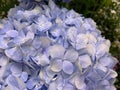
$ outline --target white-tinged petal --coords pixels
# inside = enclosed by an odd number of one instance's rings
[[[9,37],[17,37],[18,36],[18,32],[15,30],[10,30],[6,32],[6,35]]]
[[[44,16],[46,15],[40,15],[42,16],[38,18],[38,23],[36,20],[37,25],[37,29],[40,31],[46,31],[50,29],[52,25],[52,23],[47,19],[48,18]]]
[[[79,64],[83,67],[81,68],[86,68],[91,65],[92,65],[91,59],[89,55],[81,55],[83,56],[79,56]]]
[[[86,88],[86,84],[84,82],[81,78],[81,77],[77,75],[75,78],[75,85],[77,89],[84,90]]]
[[[53,78],[55,74],[56,76],[56,73],[51,70],[51,66],[48,66],[48,68],[47,66],[45,70],[48,77]]]
[[[93,34],[87,33],[86,35],[88,39],[89,43],[96,43],[97,41],[95,37],[96,36],[91,35]]]
[[[75,48],[78,50],[86,47],[89,39],[88,39],[86,34],[78,34],[76,38],[75,44],[76,43],[74,47]]]
[[[111,44],[110,40],[106,40],[105,43],[109,48],[111,45]]]
[[[43,48],[48,48],[46,47],[50,46],[51,40],[47,37],[40,37],[40,41],[41,45]]]
[[[62,60],[54,60],[51,66],[51,70],[54,72],[60,72],[62,69],[62,64],[63,64]]]
[[[6,66],[7,65],[9,61],[8,57],[7,57],[3,55],[3,56],[0,57],[0,66]]]
[[[90,56],[95,56],[96,51],[95,44],[87,44],[87,48],[86,46],[87,51]]]
[[[64,57],[64,59],[70,61],[71,62],[75,62],[77,60],[78,56],[78,52],[73,49],[68,49],[65,54]]]
[[[57,84],[55,82],[51,82],[48,88],[48,90],[57,90]]]
[[[98,66],[96,68],[96,72],[101,76],[99,77],[104,78],[108,77],[109,73],[109,72],[108,68],[105,67],[100,64],[95,65]]]
[[[14,48],[6,49],[5,52],[6,56],[7,56],[12,59],[16,61],[18,61],[22,60],[23,56],[21,50],[17,47],[12,47]]]
[[[54,28],[53,27],[50,33],[53,35],[51,36],[58,37],[61,35],[62,31],[60,30],[63,28],[57,27]]]
[[[74,67],[72,63],[68,61],[63,61],[63,67],[62,65],[63,71],[67,74],[72,74],[74,70]]]
[[[19,21],[14,19],[13,21],[14,25],[15,28],[19,31],[23,29],[29,25],[29,23],[27,22],[22,22],[22,23]],[[22,12],[17,10],[17,13],[19,13]],[[21,15],[22,14],[20,14],[20,15]],[[18,15],[18,17],[19,17],[19,16]]]
[[[70,39],[70,41],[75,42],[75,41],[77,34],[77,29],[74,27],[72,27],[68,29],[67,34],[68,39]]]
[[[49,0],[49,3],[48,4],[51,10],[55,10],[53,9],[57,8],[55,2],[54,4],[53,0]]]
[[[57,17],[55,21],[57,24],[62,24],[63,22],[61,18],[59,17]]]
[[[69,10],[66,14],[66,17],[69,18],[75,18],[79,16],[79,14],[72,9],[73,10]]]
[[[34,38],[34,33],[32,31],[28,31],[26,37],[27,40],[33,40]]]
[[[65,50],[65,48],[63,46],[59,45],[52,45],[54,46],[51,46],[48,48],[48,52],[51,57],[54,58],[63,58]]]
[[[14,89],[13,88],[17,90],[19,90],[19,86],[17,81],[15,77],[12,75],[11,75],[7,77],[6,82],[10,88],[10,89]]]
[[[8,85],[9,87],[10,85],[11,90],[15,90],[13,89],[18,90],[24,90],[26,88],[24,83],[20,78],[12,76],[11,74],[10,77],[9,75],[6,81]]]
[[[86,21],[94,28],[96,28],[96,22],[90,18],[86,19]]]
[[[97,45],[96,49],[97,47],[96,54],[97,58],[99,58],[103,56],[104,54],[109,52],[109,46],[107,46],[107,45],[103,43],[104,44],[102,44]]]
[[[81,26],[83,29],[84,30],[88,30],[92,28],[90,24],[88,22],[84,22]]]
[[[113,71],[115,70],[110,69],[109,72],[110,70],[110,77],[112,78],[116,78],[118,76],[117,72]]]
[[[44,69],[41,69],[39,75],[40,78],[43,82],[44,80],[44,72],[45,74]]]
[[[39,75],[40,81],[41,79],[41,83],[44,82],[47,84],[49,84],[52,79],[52,77],[48,77],[47,72],[46,74],[45,68],[41,68]]]
[[[39,55],[35,57],[36,61],[37,64],[43,66],[48,65],[50,63],[49,58],[44,54],[40,54],[42,55]]]
[[[23,79],[22,81],[19,77],[16,77],[16,79],[18,83],[20,90],[26,90],[26,86],[24,82],[23,83]]]

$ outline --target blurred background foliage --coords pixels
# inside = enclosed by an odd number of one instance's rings
[[[89,17],[94,19],[97,24],[98,27],[101,31],[103,36],[111,41],[111,46],[110,51],[114,57],[115,56],[119,61],[119,62],[116,66],[115,68],[118,73],[118,76],[115,84],[118,90],[119,88],[120,90],[120,0],[70,0],[72,1],[68,3],[64,3],[60,1],[62,0],[58,0],[57,3],[60,7],[65,7],[69,9],[73,9],[79,13],[84,14],[82,15],[88,18],[89,18]],[[8,10],[16,5],[18,5],[18,4],[17,0],[0,0],[0,18],[3,18],[7,16],[7,14]]]
[[[0,0],[0,18],[2,18],[6,16],[10,8],[12,8],[16,5],[18,5],[18,1],[16,0]]]

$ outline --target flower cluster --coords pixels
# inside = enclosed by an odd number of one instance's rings
[[[68,10],[65,8],[60,8],[56,6],[52,0],[49,0],[48,5],[37,3],[29,5],[21,4],[10,10],[8,14],[8,18],[0,21],[0,79],[0,89],[3,90],[115,90],[114,83],[117,73],[113,69],[113,68],[117,61],[114,57],[111,56],[109,52],[110,42],[101,36],[101,32],[97,29],[96,24],[93,20],[89,18],[85,18],[80,14],[77,13],[73,10]],[[23,9],[27,6],[27,10]]]
[[[17,0],[20,2],[35,2],[33,1],[37,2],[46,1],[50,1],[48,0]],[[52,0],[55,1],[59,1],[66,2],[70,2],[72,0]]]

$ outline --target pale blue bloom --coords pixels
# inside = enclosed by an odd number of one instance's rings
[[[49,20],[48,22],[48,19],[43,15],[40,17],[39,17],[37,21],[34,22],[37,24],[37,29],[40,31],[44,31],[42,32],[49,30],[51,28],[52,24]]]
[[[6,82],[10,88],[10,89],[21,90],[25,90],[26,89],[25,84],[21,79],[16,77],[12,75],[9,75],[6,81]]]
[[[68,10],[65,8],[60,8],[51,0],[49,0],[48,4],[43,0],[20,0],[20,5],[15,7],[10,10],[8,14],[8,18],[0,21],[0,73],[1,71],[0,78],[0,89],[5,90],[64,90],[115,90],[114,83],[116,76],[117,78],[117,73],[113,69],[113,68],[117,62],[117,60],[109,54],[110,41],[101,36],[101,32],[97,28],[96,23],[92,19],[83,17],[83,16],[77,13],[73,10]]]
[[[23,81],[26,82],[28,79],[28,73],[26,72],[22,72],[21,76],[20,76]]]
[[[20,2],[31,2],[35,1],[37,2],[46,1],[50,1],[48,0],[17,0]],[[72,0],[61,0],[64,2],[70,2]],[[62,1],[60,0],[52,0],[55,1]]]

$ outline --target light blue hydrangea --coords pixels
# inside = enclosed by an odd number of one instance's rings
[[[117,74],[113,69],[117,61],[109,52],[110,45],[110,41],[101,36],[101,32],[97,28],[96,23],[90,18],[85,18],[80,14],[77,13],[73,10],[68,10],[65,8],[60,8],[51,0],[49,0],[48,4],[38,2],[42,0],[24,0],[25,2],[33,1],[29,3],[20,3],[20,5],[15,7],[10,10],[8,14],[8,18],[0,20],[0,79],[0,90],[117,90],[114,86],[115,79]]]

